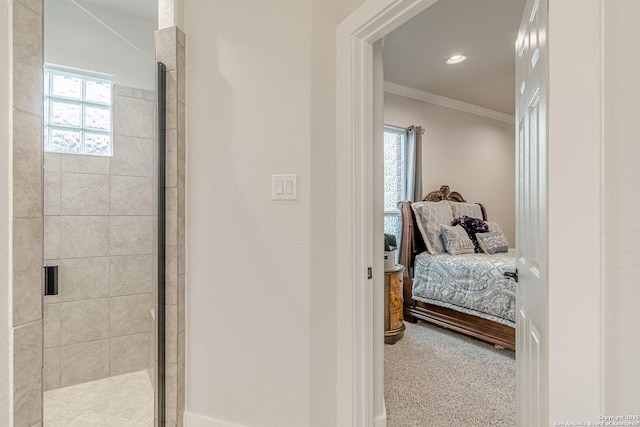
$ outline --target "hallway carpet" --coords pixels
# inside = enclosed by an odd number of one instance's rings
[[[423,322],[415,324],[405,322],[406,328],[404,337],[394,345],[385,345],[385,397],[388,427],[454,427],[515,426],[515,352]]]

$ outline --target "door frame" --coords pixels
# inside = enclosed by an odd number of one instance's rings
[[[554,40],[549,49],[550,78],[549,121],[548,181],[549,228],[556,231],[548,236],[550,284],[559,283],[549,295],[549,371],[553,378],[549,385],[549,421],[603,414],[601,337],[602,267],[602,144],[602,0],[547,0],[554,3],[548,24]],[[336,201],[337,251],[337,426],[363,426],[386,425],[386,413],[373,413],[382,397],[382,386],[375,384],[374,360],[384,355],[374,352],[374,335],[383,332],[375,330],[373,319],[374,300],[372,283],[367,278],[367,268],[383,261],[374,259],[370,244],[374,239],[370,213],[374,208],[374,190],[373,109],[374,89],[373,44],[390,32],[430,6],[438,0],[368,0],[339,24],[337,43],[337,131],[336,148],[337,186]],[[567,174],[566,158],[572,153],[580,153],[580,162],[571,165],[571,175]],[[580,363],[576,363],[575,349],[584,348],[585,338],[591,342],[590,352],[580,354]],[[582,227],[589,223],[594,234],[587,236]],[[563,213],[576,211],[584,214],[579,219]],[[580,305],[575,304],[575,295],[581,295]],[[571,404],[564,404],[570,389]],[[581,67],[573,73],[577,58]],[[590,34],[586,41],[580,34]],[[580,254],[570,250],[580,247]]]
[[[374,129],[374,99],[378,100],[374,86],[374,44],[396,28],[436,2],[438,0],[369,0],[338,25],[337,45],[337,137],[336,156],[337,178],[337,272],[337,426],[386,426],[382,383],[382,346],[376,346],[375,336],[382,337],[382,329],[374,319],[374,304],[383,305],[373,297],[383,293],[374,291],[374,286],[382,283],[382,276],[368,281],[367,270],[371,266],[376,275],[382,275],[382,258],[374,260],[374,251],[370,242],[376,242],[374,230],[375,191],[382,192],[376,183],[375,149],[373,145]]]

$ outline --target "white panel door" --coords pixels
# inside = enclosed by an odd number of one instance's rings
[[[548,425],[548,366],[547,241],[547,126],[547,91],[548,86],[547,39],[548,5],[547,0],[527,0],[516,43],[516,133],[517,145],[516,200],[517,266],[518,270],[516,330],[517,396],[518,426],[524,427]]]

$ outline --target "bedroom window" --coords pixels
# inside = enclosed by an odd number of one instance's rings
[[[112,156],[112,81],[105,79],[45,66],[44,75],[44,149],[48,152],[81,154],[101,156]]]
[[[401,223],[400,212],[397,206],[399,201],[406,200],[404,196],[406,191],[405,187],[406,177],[406,152],[407,129],[388,126],[384,126],[384,232],[395,235],[398,243],[400,242]]]

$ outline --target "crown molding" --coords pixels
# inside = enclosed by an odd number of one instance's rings
[[[384,92],[409,98],[428,103],[459,111],[465,112],[496,120],[511,124],[515,124],[515,118],[514,116],[483,107],[450,98],[424,91],[412,88],[388,81],[384,81]]]

